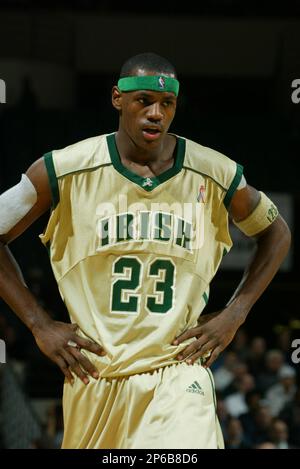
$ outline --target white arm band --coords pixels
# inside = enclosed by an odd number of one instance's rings
[[[24,174],[23,174],[20,182],[0,195],[0,235],[8,233],[31,209],[35,204],[37,200],[37,193],[34,186],[28,177]]]
[[[247,183],[245,178],[243,174],[240,181],[240,182],[237,188],[237,190],[240,190],[246,187]]]

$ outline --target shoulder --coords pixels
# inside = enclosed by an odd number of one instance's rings
[[[107,149],[106,134],[89,138],[68,146],[62,149],[50,151],[44,155],[45,162],[48,173],[54,175],[58,178],[71,173],[93,169],[105,164],[109,163],[109,155]]]
[[[211,148],[207,147],[186,138],[186,153],[184,163],[184,168],[198,173],[209,178],[222,188],[225,192],[230,189],[234,191],[240,182],[243,172],[243,167],[239,164],[227,156]]]

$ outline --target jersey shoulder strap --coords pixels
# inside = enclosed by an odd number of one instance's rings
[[[184,168],[193,171],[211,179],[216,184],[221,188],[224,194],[224,203],[226,207],[228,207],[231,199],[240,182],[243,172],[243,166],[221,153],[208,147],[203,146],[190,140],[186,140],[186,154],[184,164]]]
[[[53,150],[43,155],[51,189],[53,205],[52,208],[56,207],[59,201],[59,180],[62,180],[66,176],[94,170],[103,166],[108,166],[112,164],[108,150],[106,138],[107,134],[86,139],[59,150]]]
[[[105,165],[111,163],[107,147],[106,139],[106,135],[101,135],[95,137],[89,138],[71,145],[59,150],[55,150],[45,155],[45,157],[52,158],[55,174],[57,178],[59,178],[72,173],[94,169],[102,165]]]

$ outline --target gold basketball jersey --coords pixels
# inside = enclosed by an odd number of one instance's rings
[[[116,144],[115,133],[87,139],[61,150],[57,150],[44,155],[53,197],[53,207],[48,225],[41,239],[49,248],[51,264],[62,297],[68,310],[72,322],[77,323],[83,336],[90,338],[104,347],[108,355],[102,357],[83,351],[96,366],[103,377],[125,376],[148,371],[177,362],[176,356],[191,340],[177,346],[171,345],[174,338],[187,329],[196,326],[198,317],[208,301],[209,285],[225,253],[229,251],[232,244],[228,229],[228,206],[242,176],[242,167],[227,157],[213,150],[177,136],[174,166],[156,177],[144,178],[130,171],[122,165]]]

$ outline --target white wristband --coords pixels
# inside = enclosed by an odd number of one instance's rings
[[[237,188],[237,190],[240,190],[246,187],[247,183],[245,178],[243,174],[240,181],[240,182]]]

